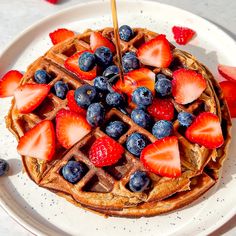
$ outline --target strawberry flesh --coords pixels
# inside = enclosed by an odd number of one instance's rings
[[[176,102],[180,104],[187,104],[192,102],[198,98],[199,98],[202,93],[206,89],[207,85],[206,81],[202,75],[193,70],[185,69],[182,68],[177,70],[173,72],[172,89],[172,93]]]
[[[169,66],[172,60],[172,55],[169,42],[167,40],[165,35],[158,35],[158,36],[151,40],[145,43],[141,46],[139,48],[137,52],[137,56],[141,63],[145,65],[156,67],[164,67],[164,68]]]
[[[76,35],[75,34],[73,31],[63,28],[60,28],[55,31],[50,33],[49,36],[53,44],[54,45],[55,45],[64,41]]]
[[[196,143],[210,149],[212,149],[220,147],[224,142],[221,126],[218,116],[212,113],[208,112],[204,112],[199,115],[196,118],[192,124],[188,127],[186,131],[186,135],[187,139],[193,143]]]
[[[25,84],[20,86],[15,90],[14,95],[16,103],[16,106],[19,112],[23,114],[26,114],[31,112],[41,104],[46,97],[50,91],[50,86],[45,84]]]
[[[91,131],[91,127],[83,116],[76,113],[72,111],[62,109],[57,113],[56,118],[56,132],[57,138],[59,142],[63,147],[67,149],[71,147],[85,136]]]
[[[195,31],[191,29],[186,27],[174,26],[173,28],[172,26],[172,31],[174,35],[174,38],[177,44],[178,43],[180,45],[185,45],[193,38],[196,33]]]
[[[218,72],[226,79],[233,82],[236,82],[236,67],[229,66],[223,65],[218,65]]]
[[[15,89],[18,87],[23,76],[19,71],[15,70],[11,70],[5,74],[0,80],[0,98],[9,97],[9,96],[13,96],[14,94]]]
[[[70,71],[76,74],[80,79],[89,80],[93,80],[96,76],[97,72],[95,71],[97,70],[96,66],[90,71],[86,72],[81,70],[79,67],[79,62],[78,64],[79,58],[84,52],[90,52],[92,51],[85,50],[80,52],[79,52],[68,58],[67,59],[65,62],[65,67]]]
[[[48,120],[44,120],[31,129],[22,136],[19,141],[17,148],[18,153],[23,156],[27,156],[36,158],[44,160],[51,160],[55,152],[55,133],[54,129],[53,124],[52,122]]]
[[[180,176],[181,174],[180,156],[177,137],[173,136],[169,137],[168,137],[158,140],[144,148],[141,154],[141,155],[140,159],[143,164],[145,168],[152,172],[161,176],[166,177],[175,178]]]
[[[97,32],[92,32],[90,38],[90,46],[93,52],[98,48],[104,46],[110,49],[112,53],[115,53],[115,49],[116,51],[114,44],[108,39],[104,37],[101,33]]]

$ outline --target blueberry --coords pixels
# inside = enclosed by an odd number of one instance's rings
[[[127,42],[130,41],[130,40],[133,36],[133,31],[131,27],[127,25],[122,25],[119,29],[119,33],[120,39],[121,39]]]
[[[78,62],[79,64],[79,68],[83,71],[87,72],[93,69],[95,65],[95,57],[92,53],[88,52],[84,52],[84,54],[83,52],[79,58]]]
[[[99,103],[93,103],[88,107],[87,112],[86,118],[88,122],[91,126],[96,127],[102,124],[104,120],[105,112],[105,110],[103,106]]]
[[[139,133],[132,133],[128,138],[126,142],[126,146],[129,152],[135,155],[136,156],[140,156],[141,152],[149,143],[146,137],[143,135]]]
[[[7,161],[2,159],[0,159],[0,176],[1,176],[5,175],[8,171],[9,169],[9,165]]]
[[[66,95],[69,89],[68,85],[62,81],[57,81],[54,86],[54,88],[56,96],[62,99],[65,99],[66,97]]]
[[[155,89],[157,93],[157,95],[162,97],[170,95],[172,91],[172,84],[170,80],[166,78],[166,76],[162,74],[158,74],[157,77],[157,81],[155,85]]]
[[[107,91],[108,89],[108,82],[106,77],[102,76],[97,76],[94,80],[94,84],[95,88],[99,90],[100,91]]]
[[[139,61],[134,52],[128,52],[127,54],[126,52],[122,58],[122,63],[124,71],[127,72],[131,71],[135,69],[138,69],[139,67]]]
[[[122,95],[116,92],[110,92],[112,93],[108,93],[106,97],[106,102],[109,106],[116,107],[122,107],[124,104],[124,99]]]
[[[71,183],[74,184],[76,183],[83,178],[84,175],[86,174],[87,170],[86,166],[82,163],[77,161],[68,161],[68,163],[64,166],[63,166],[62,170],[62,174],[64,178],[65,179]]]
[[[151,182],[149,177],[147,176],[146,172],[142,171],[136,171],[131,175],[129,183],[129,187],[132,192],[142,192],[147,189],[148,189],[150,182]]]
[[[75,100],[79,106],[83,108],[87,108],[95,99],[97,95],[96,88],[90,85],[82,85],[82,86],[76,89],[75,92],[74,96]]]
[[[145,87],[140,87],[138,88],[133,92],[132,97],[132,101],[137,105],[141,107],[143,106],[147,106],[152,104],[153,97],[151,91]]]
[[[191,114],[186,112],[180,112],[178,115],[178,119],[179,123],[183,126],[186,126],[187,127],[191,125],[194,119],[194,115]]]
[[[124,123],[120,121],[113,121],[109,123],[106,128],[105,131],[107,135],[117,140],[118,139],[126,132],[126,127],[125,123]]]
[[[137,124],[142,127],[146,129],[150,128],[152,121],[150,115],[146,113],[143,109],[134,109],[131,114],[131,119]]]
[[[108,78],[109,79],[113,77],[118,74],[119,74],[119,69],[116,65],[112,65],[108,67],[104,70],[103,75],[104,76]]]
[[[104,68],[108,67],[112,62],[113,58],[112,53],[109,48],[103,46],[98,48],[97,48],[95,52],[96,62],[98,65]]]
[[[152,129],[152,132],[153,134],[156,138],[161,139],[163,138],[171,135],[173,128],[173,126],[171,122],[169,121],[163,120],[159,120],[161,121],[157,121],[154,125]]]
[[[34,75],[34,78],[37,83],[42,84],[46,84],[50,82],[51,80],[51,76],[44,70],[37,70]]]

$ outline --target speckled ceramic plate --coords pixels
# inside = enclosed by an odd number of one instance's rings
[[[0,178],[0,203],[7,212],[23,226],[38,235],[78,235],[82,236],[101,235],[134,235],[138,236],[147,235],[205,235],[211,232],[228,220],[236,213],[236,161],[235,157],[236,151],[236,146],[231,145],[231,149],[222,173],[222,177],[217,185],[194,203],[173,213],[146,219],[139,219],[105,218],[78,208],[52,193],[35,185],[26,175],[21,172],[21,164],[20,157],[16,151],[16,142],[14,138],[5,127],[4,118],[9,108],[10,99],[1,99],[0,104],[0,156],[8,160],[12,169],[7,177]],[[179,25],[188,26],[196,30],[197,36],[189,45],[182,48],[194,55],[202,62],[209,67],[215,76],[219,78],[216,70],[218,62],[230,65],[235,64],[236,46],[233,40],[216,26],[197,16],[177,8],[155,2],[133,1],[119,1],[118,7],[120,24],[127,24],[138,27],[146,27],[154,31],[167,34],[169,40],[173,41],[171,30],[172,25]],[[29,64],[52,46],[48,34],[48,33],[59,27],[65,27],[80,32],[88,28],[98,29],[111,25],[110,5],[106,0],[82,5],[78,5],[47,18],[23,32],[5,51],[0,58],[0,72],[3,73],[12,68],[24,71]],[[234,121],[233,133],[236,133],[236,122]],[[236,141],[234,135],[232,143]]]

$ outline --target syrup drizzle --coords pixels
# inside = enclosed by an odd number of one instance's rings
[[[118,65],[120,78],[123,83],[124,81],[124,75],[122,63],[122,56],[120,44],[119,30],[117,14],[116,0],[111,0],[111,5],[112,15],[114,31],[115,43],[117,54]]]

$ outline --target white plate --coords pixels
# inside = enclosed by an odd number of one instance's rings
[[[17,142],[5,127],[4,120],[10,105],[10,99],[1,99],[0,104],[0,156],[8,160],[11,166],[10,176],[1,178],[0,187],[0,203],[7,212],[23,226],[38,235],[79,235],[83,236],[100,235],[135,235],[139,236],[146,235],[206,235],[219,227],[236,213],[236,161],[235,157],[236,147],[231,145],[230,153],[224,167],[220,183],[191,205],[173,213],[146,219],[140,219],[104,218],[76,207],[52,193],[35,185],[26,175],[21,172],[21,165],[20,158],[16,151]],[[120,24],[128,24],[132,26],[145,27],[155,31],[167,34],[169,40],[173,41],[171,30],[172,25],[188,26],[197,31],[197,37],[187,46],[181,48],[190,52],[211,69],[215,76],[219,77],[216,67],[219,62],[231,65],[235,62],[236,46],[233,40],[216,26],[197,16],[177,8],[155,2],[135,1],[119,1],[118,7]],[[22,33],[5,51],[0,58],[0,70],[2,74],[12,68],[25,71],[27,66],[35,59],[44,53],[52,45],[47,34],[61,26],[80,32],[88,28],[97,29],[111,25],[110,4],[106,1],[101,1],[75,6],[43,20]],[[236,131],[235,120],[233,134]],[[234,137],[231,143],[236,143]]]

